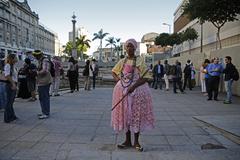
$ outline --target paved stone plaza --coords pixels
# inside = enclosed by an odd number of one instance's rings
[[[10,124],[2,123],[3,113],[0,113],[0,160],[8,160],[12,159],[17,160],[106,160],[202,160],[240,160],[240,146],[224,137],[220,132],[193,118],[194,116],[201,117],[206,117],[211,120],[211,115],[220,117],[224,116],[228,117],[240,115],[240,99],[234,97],[235,104],[225,105],[220,101],[206,101],[206,96],[202,96],[199,91],[194,91],[183,94],[174,94],[170,91],[152,90],[154,105],[154,111],[156,119],[156,126],[154,130],[141,134],[140,141],[144,148],[144,153],[137,152],[133,149],[124,150],[120,150],[115,147],[117,143],[123,142],[124,134],[115,135],[110,126],[111,104],[112,88],[97,88],[97,90],[76,92],[72,94],[64,92],[61,97],[51,97],[51,117],[46,120],[38,120],[37,115],[40,111],[39,101],[33,102],[26,102],[28,100],[16,99],[15,110],[19,120]],[[201,146],[207,143],[225,146],[228,149],[223,149],[201,150]],[[239,126],[240,122],[236,121],[233,126]],[[219,98],[223,101],[223,96]]]

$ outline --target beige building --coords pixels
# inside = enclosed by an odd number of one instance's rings
[[[188,52],[189,52],[189,48],[191,47],[191,54],[197,53],[200,52],[201,40],[201,25],[199,24],[197,19],[190,21],[186,16],[181,13],[183,13],[182,6],[187,0],[183,0],[179,6],[176,10],[174,14],[174,32],[181,32],[185,30],[190,27],[194,28],[198,33],[199,36],[198,39],[191,43],[189,47],[189,42],[184,42],[184,43],[177,46],[174,46],[173,51],[173,55],[176,54],[182,54]],[[239,21],[230,22],[226,23],[221,29],[220,36],[222,43],[222,48],[230,47],[232,46],[239,45],[240,43],[240,21],[238,20]],[[218,47],[216,42],[217,38],[216,39],[217,28],[213,26],[213,24],[209,22],[205,22],[202,27],[203,27],[203,38],[202,36],[203,42],[203,52],[210,52],[216,50]],[[237,18],[240,19],[240,15],[238,15]]]
[[[151,32],[146,34],[142,37],[141,42],[142,43],[144,43],[147,47],[147,51],[146,53],[150,54],[161,53],[165,53],[163,52],[170,50],[168,49],[172,49],[168,47],[163,47],[159,45],[155,45],[155,38],[160,35],[157,33]]]
[[[25,53],[27,51],[31,51],[36,49],[40,49],[48,54],[53,55],[55,52],[55,42],[54,33],[42,25],[39,25],[39,15],[33,12],[28,4],[27,0],[20,2],[17,0],[1,0],[0,3],[0,54],[16,53],[21,54]]]
[[[111,57],[111,48],[102,48],[102,58],[101,58],[103,62],[105,62],[112,61],[109,59],[111,59],[110,55]],[[99,49],[93,53],[93,58],[97,59],[98,61],[99,59],[100,52]]]
[[[60,41],[57,34],[55,36],[55,55],[58,56],[62,56],[63,54],[63,50],[64,50],[63,46]]]

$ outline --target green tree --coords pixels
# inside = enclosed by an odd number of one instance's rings
[[[101,57],[102,59],[102,40],[110,33],[104,33],[102,28],[98,33],[94,33],[93,36],[95,37],[91,40],[93,41],[97,39],[101,40],[100,41],[100,51],[99,54],[100,52],[99,57],[99,61],[102,61]]]
[[[67,55],[71,56],[73,45],[72,41],[69,41],[69,43],[68,41],[64,47],[65,48],[63,52],[66,53],[67,53]]]
[[[184,14],[188,15],[191,21],[192,20],[198,18],[200,22],[200,24],[202,24],[206,21],[211,22],[217,29],[217,40],[219,44],[220,49],[222,48],[220,36],[220,32],[221,28],[225,25],[226,22],[230,22],[238,19],[236,17],[240,12],[240,1],[238,0],[190,0],[183,6]]]
[[[85,59],[86,56],[84,56],[84,52],[86,52],[89,47],[90,49],[90,44],[88,43],[92,42],[88,39],[86,39],[86,35],[80,35],[79,39],[77,36],[76,40],[76,44],[78,56],[79,58],[80,56],[81,60]]]
[[[182,32],[178,33],[175,33],[171,34],[169,38],[170,38],[169,42],[170,42],[169,46],[170,45],[172,46],[176,44],[177,45],[181,44],[183,41],[183,36]]]
[[[160,35],[155,38],[155,45],[162,45],[160,46],[164,47],[168,45],[170,45],[170,35],[167,33],[161,33]]]
[[[84,55],[84,51],[85,53],[89,47],[90,49],[90,44],[88,43],[92,42],[88,39],[86,39],[86,35],[82,35],[78,38],[77,36],[76,41],[77,57],[80,57],[82,61],[84,59],[86,58],[83,58],[88,56]],[[73,42],[71,41],[69,41],[65,46],[65,48],[63,52],[68,54],[70,57],[72,54],[73,46]]]
[[[110,37],[107,39],[105,40],[109,43],[106,44],[106,47],[110,45],[111,49],[111,53],[110,58],[111,56],[111,60],[112,62],[113,52],[113,46],[115,49],[116,45],[116,42],[114,37]]]
[[[193,28],[190,27],[186,29],[183,34],[183,41],[188,41],[189,43],[189,53],[191,53],[191,42],[192,42],[198,38],[198,34],[196,30]]]

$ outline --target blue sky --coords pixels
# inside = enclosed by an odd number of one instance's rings
[[[40,22],[52,30],[57,33],[60,39],[61,43],[65,44],[68,40],[68,32],[72,30],[72,26],[71,17],[74,11],[77,18],[76,27],[85,27],[89,34],[90,41],[93,37],[93,33],[97,33],[102,27],[104,32],[108,32],[112,37],[121,38],[121,41],[125,41],[129,38],[134,38],[138,41],[140,41],[143,35],[149,32],[158,32],[156,33],[168,32],[169,27],[161,23],[167,23],[173,25],[173,15],[181,0],[170,0],[166,1],[160,0],[28,0],[28,3],[32,10],[36,12],[39,16]],[[89,53],[93,52],[99,46],[99,42],[100,41],[96,40],[91,43],[91,48],[89,51]]]

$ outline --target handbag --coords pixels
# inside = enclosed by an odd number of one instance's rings
[[[0,82],[2,82],[9,83],[9,82],[6,78],[4,74],[5,73],[0,73]]]

